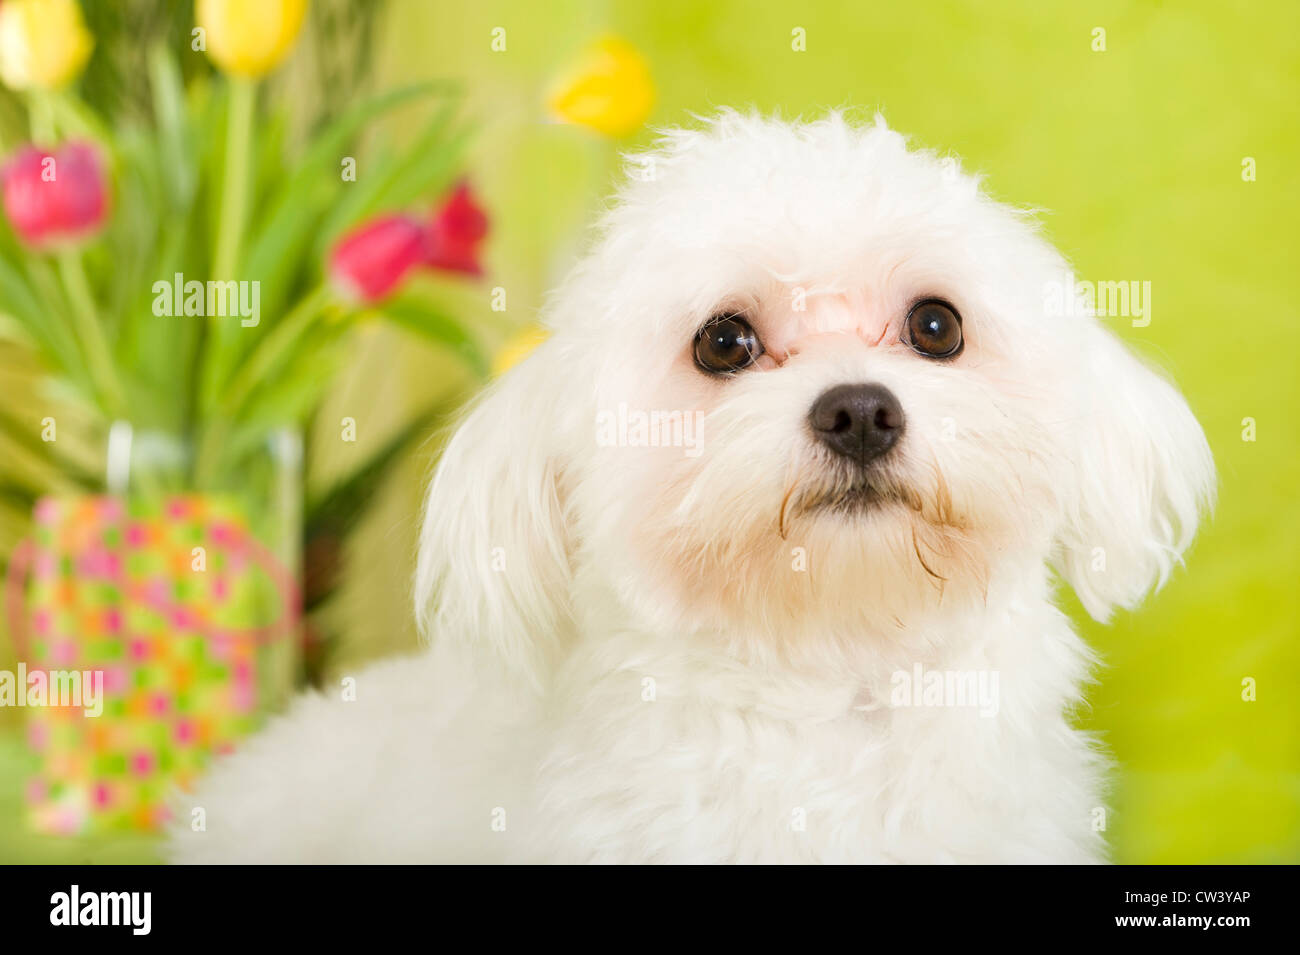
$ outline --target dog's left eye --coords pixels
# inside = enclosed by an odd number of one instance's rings
[[[952,306],[940,300],[927,300],[918,303],[910,309],[904,328],[903,339],[913,350],[926,357],[937,359],[954,358],[962,349],[964,342],[960,317]]]
[[[755,362],[763,353],[763,347],[755,331],[748,321],[738,314],[725,314],[712,317],[697,333],[694,345],[694,354],[696,365],[709,374],[722,375],[742,370]]]

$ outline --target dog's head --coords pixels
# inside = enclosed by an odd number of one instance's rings
[[[649,626],[758,633],[778,639],[811,629],[896,627],[988,596],[989,588],[1052,562],[1097,619],[1134,604],[1176,564],[1213,492],[1213,465],[1202,431],[1177,391],[1129,354],[1080,299],[1067,265],[1024,215],[992,201],[954,162],[912,150],[881,122],[858,128],[839,116],[799,125],[726,112],[699,131],[670,132],[658,150],[631,160],[629,183],[603,223],[599,241],[550,305],[551,339],[487,393],[450,441],[429,492],[417,578],[417,611],[451,636],[486,641],[534,670],[559,649],[578,612],[636,616]]]

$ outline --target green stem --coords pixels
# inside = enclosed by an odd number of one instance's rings
[[[218,280],[233,279],[238,260],[247,209],[252,132],[256,94],[255,81],[232,76],[230,83],[230,95],[222,187],[223,202],[221,207],[214,262],[214,278]]]
[[[293,309],[271,328],[268,334],[253,349],[227,391],[221,406],[232,415],[237,413],[264,376],[274,368],[285,353],[313,324],[328,300],[328,289],[322,284],[304,296]]]
[[[105,404],[105,410],[110,420],[123,417],[126,409],[125,400],[114,366],[111,351],[99,317],[93,294],[85,273],[80,253],[73,250],[62,250],[57,254],[59,271],[71,303],[74,322],[74,331],[79,338],[91,377]]]
[[[56,136],[53,105],[48,92],[41,90],[32,91],[29,103],[29,120],[33,142],[39,147],[54,148]]]
[[[68,377],[85,384],[85,395],[92,403],[96,400],[95,387],[82,351],[77,342],[76,321],[64,287],[50,260],[44,256],[30,256],[25,265],[35,293],[52,308],[45,330],[50,337],[48,346],[55,364],[60,367]]]
[[[301,299],[293,309],[271,328],[267,335],[258,342],[223,395],[202,438],[195,464],[195,482],[201,488],[213,481],[218,457],[228,436],[232,422],[264,377],[273,371],[293,345],[309,330],[328,300],[328,289],[322,284]]]

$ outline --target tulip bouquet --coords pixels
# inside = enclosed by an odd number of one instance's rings
[[[94,50],[113,38],[92,35],[77,0],[4,0],[0,5],[0,270],[0,373],[22,390],[0,401],[0,449],[17,448],[23,460],[0,458],[0,510],[26,528],[21,543],[4,542],[7,628],[20,663],[95,676],[101,718],[87,722],[62,705],[38,706],[27,715],[26,732],[37,760],[28,787],[29,820],[38,831],[60,833],[153,828],[161,821],[166,791],[201,771],[211,753],[228,747],[292,690],[309,646],[299,616],[330,596],[338,575],[338,541],[355,525],[379,479],[442,407],[425,409],[320,494],[303,494],[301,435],[349,354],[361,322],[387,321],[448,351],[470,384],[488,374],[476,337],[413,276],[477,277],[488,221],[457,166],[468,134],[453,88],[430,83],[347,98],[301,134],[269,77],[308,36],[325,29],[303,0],[196,0],[193,23],[145,45],[145,109],[115,111],[95,82]],[[360,141],[377,122],[401,110],[420,119],[407,146],[358,159]],[[338,12],[342,0],[317,0],[317,11]]]
[[[261,534],[306,587],[307,610],[325,599],[336,580],[337,542],[365,511],[364,501],[396,458],[443,408],[431,407],[397,429],[392,439],[323,492],[299,500],[282,494],[286,459],[295,460],[294,438],[319,406],[354,345],[354,332],[363,322],[387,321],[450,352],[471,382],[487,375],[487,361],[474,334],[447,308],[408,282],[417,273],[460,280],[481,274],[479,253],[489,223],[458,167],[469,132],[452,86],[432,82],[349,99],[305,134],[294,136],[294,116],[265,80],[291,55],[312,15],[305,0],[197,0],[182,44],[160,40],[144,49],[148,112],[125,118],[109,114],[76,87],[97,43],[76,0],[3,0],[0,11],[0,199],[0,364],[31,370],[21,381],[40,413],[20,413],[9,399],[0,404],[0,445],[18,447],[37,468],[0,467],[0,507],[30,515],[40,496],[53,491],[130,496],[235,495],[255,533],[273,522],[278,530]],[[406,147],[357,163],[358,146],[375,124],[400,111],[422,118]],[[300,511],[302,525],[285,524],[286,509]]]
[[[366,25],[379,4],[340,0],[195,0],[192,8],[166,0],[97,5],[77,0],[0,0],[0,389],[0,558],[6,578],[5,620],[17,661],[102,678],[95,722],[62,705],[35,706],[24,722],[35,763],[26,789],[30,821],[43,833],[154,828],[162,818],[164,791],[201,771],[211,753],[229,747],[302,678],[322,675],[332,637],[313,614],[337,588],[340,546],[391,465],[460,396],[490,373],[477,336],[438,295],[478,275],[489,222],[459,167],[469,133],[452,86],[433,82],[363,95]],[[321,492],[304,494],[302,437],[358,341],[360,324],[385,322],[442,350],[452,387]],[[610,136],[628,135],[642,124],[654,100],[647,64],[628,43],[605,36],[560,78],[546,99],[551,117]],[[543,333],[530,326],[499,351],[490,371],[499,373],[534,347]],[[405,148],[363,149],[386,119],[402,116]],[[336,42],[343,35],[363,38],[351,57]],[[315,69],[310,84],[272,75]],[[313,45],[316,55],[294,61],[294,49]]]

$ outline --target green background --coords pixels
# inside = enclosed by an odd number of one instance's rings
[[[583,229],[616,179],[618,150],[650,142],[651,131],[616,144],[548,120],[541,106],[546,83],[583,44],[609,29],[634,43],[649,60],[659,94],[651,125],[673,125],[725,105],[812,116],[831,106],[876,108],[919,144],[959,154],[1001,200],[1043,209],[1046,232],[1086,279],[1151,281],[1154,319],[1146,329],[1120,328],[1131,346],[1173,375],[1204,426],[1219,468],[1219,504],[1180,571],[1142,610],[1098,627],[1069,605],[1105,662],[1079,721],[1099,733],[1116,761],[1108,833],[1116,862],[1300,862],[1300,549],[1296,285],[1300,150],[1295,108],[1300,82],[1300,3],[1158,3],[771,2],[767,0],[459,3],[395,0],[381,25],[376,86],[425,77],[460,77],[482,126],[470,167],[494,217],[488,283],[508,289],[510,321],[527,323],[582,244]],[[412,641],[406,586],[424,461],[405,470],[354,547],[350,612],[356,636],[342,656],[348,664]],[[340,390],[355,397],[376,374],[405,384],[412,403],[425,370],[381,337],[363,352]],[[41,848],[11,828],[17,812],[16,742],[1,747],[0,858],[27,856]],[[111,847],[64,845],[63,858],[148,858],[147,844],[134,840]],[[1258,181],[1242,181],[1243,158],[1255,158]],[[489,47],[494,27],[506,28],[506,51]],[[464,301],[489,321],[485,293]],[[790,48],[794,28],[806,31],[806,52]],[[1093,51],[1095,28],[1105,29],[1105,52]],[[1242,440],[1246,418],[1255,421],[1256,440]],[[1241,698],[1246,679],[1255,681],[1256,700]]]
[[[485,116],[484,175],[499,218],[496,269],[531,302],[569,258],[572,232],[616,174],[615,146],[590,143],[578,130],[549,128],[536,108],[548,70],[587,37],[609,27],[639,47],[650,61],[660,96],[650,125],[673,125],[720,106],[753,106],[788,116],[813,115],[833,105],[876,108],[919,144],[959,154],[999,199],[1043,209],[1046,232],[1086,280],[1150,280],[1154,315],[1149,327],[1120,329],[1133,348],[1174,376],[1206,430],[1219,470],[1219,504],[1180,571],[1143,609],[1102,628],[1070,605],[1105,662],[1080,722],[1099,733],[1116,761],[1108,833],[1116,862],[1300,862],[1300,455],[1300,364],[1296,356],[1300,141],[1296,103],[1300,88],[1300,3],[879,2],[663,2],[486,4],[422,15],[420,52],[389,64],[402,72],[425,60],[449,66],[469,81]],[[494,26],[507,27],[508,52],[492,53],[486,40]],[[1243,158],[1256,160],[1256,182],[1242,181]],[[795,27],[805,29],[806,52],[791,50]],[[1105,29],[1105,52],[1093,51],[1095,28]],[[1242,700],[1246,678],[1255,681],[1255,702]],[[1247,417],[1255,421],[1255,441],[1242,440]]]

